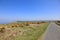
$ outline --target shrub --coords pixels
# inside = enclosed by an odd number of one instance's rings
[[[2,34],[5,30],[4,26],[3,28],[0,28],[0,32],[2,32]]]

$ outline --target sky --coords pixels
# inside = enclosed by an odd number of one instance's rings
[[[3,22],[1,21],[5,22],[10,21],[23,20],[60,20],[60,1],[58,0],[0,0],[0,22]]]

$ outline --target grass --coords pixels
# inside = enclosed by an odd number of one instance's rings
[[[39,36],[40,38],[41,36],[45,31],[47,28],[49,24],[50,23],[41,23],[43,24],[39,24],[38,26],[27,26],[14,28],[15,31],[16,29],[17,35],[18,36],[12,37],[7,37],[7,39],[5,40],[38,40]],[[19,32],[20,31],[22,32]],[[4,40],[4,39],[3,38],[3,40]]]
[[[25,28],[25,29],[29,29],[31,30],[24,31],[23,35],[19,36],[16,37],[15,40],[37,40],[45,31],[48,26],[48,23],[44,24],[40,24],[44,26],[40,26],[34,29],[35,28],[29,27]]]

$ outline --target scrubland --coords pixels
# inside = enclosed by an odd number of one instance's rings
[[[49,24],[48,22],[32,22],[34,23],[30,22],[25,22],[21,23],[17,23],[5,24],[1,24],[0,27],[0,40],[39,40],[37,39],[41,37],[41,36],[46,30]]]

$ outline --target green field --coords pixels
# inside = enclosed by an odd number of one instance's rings
[[[32,24],[29,26],[17,27],[11,28],[9,28],[5,29],[9,31],[7,31],[2,34],[0,34],[0,40],[38,40],[38,38],[40,38],[43,33],[44,33],[47,28],[49,24],[50,23],[44,23],[40,24]]]

